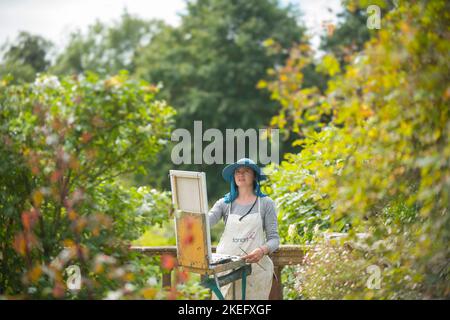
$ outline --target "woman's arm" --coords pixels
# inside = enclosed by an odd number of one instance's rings
[[[217,223],[218,222],[219,222],[223,215],[223,198],[222,198],[217,201],[216,202],[209,212],[208,214],[209,218],[209,222],[210,226],[211,227]]]
[[[264,215],[264,227],[266,234],[266,242],[264,246],[268,248],[262,248],[265,254],[273,253],[278,248],[280,243],[280,239],[278,231],[277,215],[277,211],[275,203],[272,199],[268,198],[266,203]]]

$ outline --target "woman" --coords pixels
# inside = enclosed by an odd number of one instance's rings
[[[275,202],[260,191],[260,181],[265,179],[260,168],[250,159],[244,158],[234,163],[225,167],[222,173],[223,178],[230,184],[230,192],[221,199],[217,201],[209,213],[210,226],[216,224],[222,217],[225,223],[225,229],[217,247],[217,253],[243,256],[247,263],[252,263],[252,273],[247,278],[246,300],[268,300],[272,284],[273,261],[267,256],[279,247],[279,236],[277,228],[277,218]],[[232,283],[222,287],[221,291],[225,299],[232,299]],[[236,299],[241,299],[241,281],[237,281],[235,289]]]

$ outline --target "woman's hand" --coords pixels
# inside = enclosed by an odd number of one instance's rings
[[[265,254],[263,247],[259,247],[255,249],[252,252],[247,255],[243,257],[247,263],[256,263],[260,261],[263,257]]]

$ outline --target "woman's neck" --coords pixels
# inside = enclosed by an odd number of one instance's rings
[[[241,186],[239,189],[238,199],[243,202],[250,201],[248,200],[253,200],[255,196],[253,189],[251,187],[247,187]]]

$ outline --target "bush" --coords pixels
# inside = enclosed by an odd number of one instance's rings
[[[0,247],[1,253],[0,294],[6,297],[35,298],[102,298],[117,294],[118,290],[125,296],[142,295],[140,289],[154,270],[150,268],[141,275],[136,270],[142,267],[141,259],[127,249],[130,243],[142,234],[146,226],[161,223],[166,219],[170,203],[170,195],[145,187],[126,187],[120,179],[125,173],[143,169],[141,159],[154,157],[167,141],[170,132],[174,110],[161,101],[154,100],[156,88],[148,83],[131,79],[123,72],[116,76],[101,79],[93,73],[60,79],[50,75],[39,76],[33,84],[9,85],[5,79],[0,84],[0,158],[2,162],[0,174]],[[82,276],[82,286],[80,291],[67,291],[67,266],[77,266]]]
[[[304,87],[302,70],[311,58],[311,50],[303,45],[293,49],[285,66],[271,73],[277,75],[274,81],[260,85],[268,88],[281,105],[280,114],[273,119],[273,124],[300,135],[294,144],[301,147],[300,153],[288,155],[270,177],[272,185],[272,195],[280,204],[280,219],[284,240],[289,240],[285,231],[293,224],[300,240],[304,238],[304,226],[310,230],[317,225],[320,230],[348,231],[350,238],[361,232],[369,234],[369,249],[374,243],[385,244],[372,250],[372,258],[346,260],[344,252],[330,252],[339,262],[327,262],[319,255],[314,256],[313,261],[306,274],[316,279],[343,264],[346,281],[356,281],[352,290],[342,287],[340,277],[334,277],[330,284],[337,287],[325,290],[325,279],[320,286],[324,291],[313,289],[314,281],[302,287],[308,297],[323,298],[335,297],[394,298],[450,298],[449,263],[450,218],[448,211],[450,200],[450,121],[448,103],[450,92],[448,86],[450,68],[448,57],[450,42],[445,36],[448,23],[448,2],[442,1],[405,1],[383,17],[383,27],[365,46],[363,51],[349,58],[351,62],[344,70],[340,70],[329,55],[323,60],[320,69],[332,76],[324,95],[316,88]],[[383,269],[384,286],[375,293],[365,294],[357,278],[367,259],[370,264],[387,263],[387,267]],[[349,1],[349,5],[365,7],[368,1]]]

